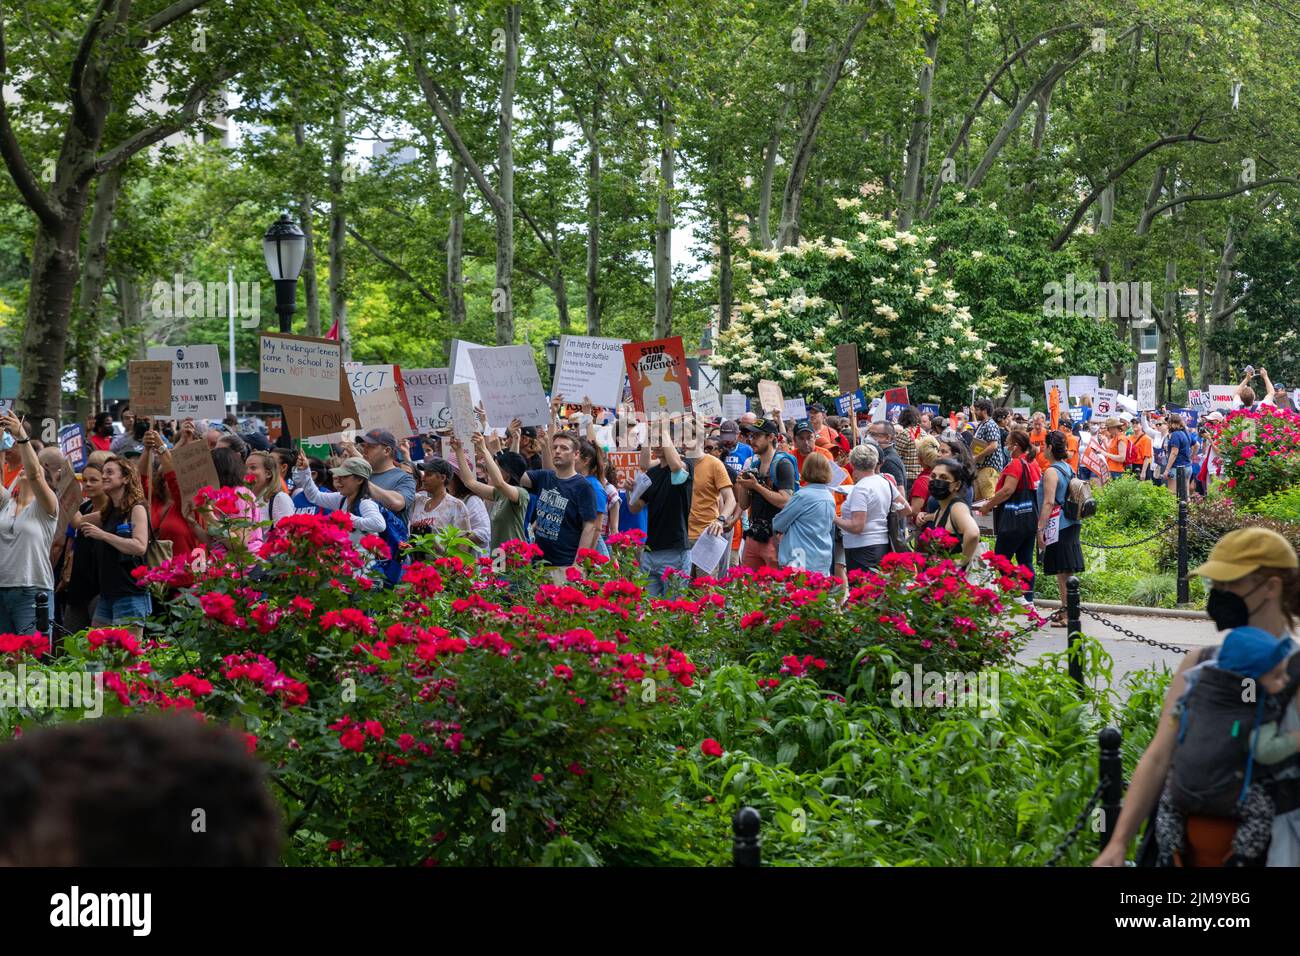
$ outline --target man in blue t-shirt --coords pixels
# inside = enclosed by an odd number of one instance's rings
[[[535,495],[535,516],[534,541],[541,550],[543,563],[558,568],[566,568],[574,564],[578,550],[584,548],[595,549],[598,530],[596,502],[591,483],[575,470],[578,448],[577,441],[568,434],[554,436],[551,443],[554,470],[532,469],[523,474],[520,485]]]
[[[724,420],[721,424],[719,430],[719,440],[724,450],[723,461],[732,472],[737,473],[741,472],[748,461],[754,454],[752,447],[740,440],[740,425],[734,420]]]
[[[1171,414],[1168,419],[1168,435],[1165,441],[1166,461],[1165,473],[1167,488],[1177,491],[1177,470],[1186,469],[1190,483],[1193,447],[1198,443],[1186,429],[1182,417],[1176,414]]]

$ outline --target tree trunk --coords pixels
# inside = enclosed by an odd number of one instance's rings
[[[496,287],[494,294],[494,308],[496,312],[496,345],[510,345],[514,339],[513,293],[514,217],[513,106],[519,55],[520,6],[514,3],[507,10],[503,74],[500,102],[498,155],[498,206],[496,212]]]
[[[1206,325],[1207,339],[1221,329],[1231,329],[1232,315],[1223,320],[1215,319],[1227,304],[1236,253],[1236,235],[1233,225],[1230,221],[1227,231],[1218,267]],[[1232,376],[1224,376],[1222,354],[1211,348],[1207,352],[1203,349],[1204,359],[1201,370],[1201,385],[1203,389],[1211,382],[1218,384],[1226,383]]]
[[[790,89],[787,85],[779,121],[774,129],[764,150],[764,164],[760,187],[757,237],[763,249],[769,249],[773,246],[770,228],[771,204],[776,162],[779,148],[781,131],[787,117]]]
[[[727,330],[730,326],[734,301],[731,234],[732,226],[730,211],[725,199],[720,199],[718,206],[718,224],[719,246],[718,266],[719,288],[719,332]],[[718,344],[714,342],[715,350]]]
[[[69,329],[69,321],[73,292],[78,282],[80,225],[87,199],[84,189],[70,198],[76,205],[67,212],[57,231],[48,232],[43,225],[38,227],[33,248],[27,316],[19,353],[21,377],[17,408],[33,420],[59,419],[61,407],[61,386]]]
[[[123,168],[119,166],[104,175],[98,182],[88,230],[82,269],[80,295],[74,327],[75,364],[77,381],[76,421],[84,421],[100,403],[100,396],[93,391],[100,362],[99,337],[102,299],[107,273],[107,241],[113,222],[115,206],[120,190]]]
[[[346,290],[346,267],[344,253],[346,238],[346,216],[344,190],[344,167],[346,155],[347,129],[346,108],[341,99],[336,108],[330,147],[329,187],[330,191],[330,223],[328,248],[329,262],[329,293],[332,324],[337,322],[344,361],[351,361],[351,342],[347,327]]]
[[[312,197],[310,191],[305,191],[299,195],[298,204],[299,223],[305,237],[305,253],[301,275],[303,282],[306,309],[306,335],[316,337],[321,335],[319,294],[315,259]],[[305,127],[301,121],[294,124],[295,141],[301,152],[305,147]]]
[[[450,174],[451,188],[451,204],[446,245],[446,268],[445,289],[447,317],[451,326],[451,332],[443,341],[443,360],[449,361],[452,338],[459,338],[467,315],[463,272],[466,175],[465,167],[456,152],[452,149]],[[449,109],[454,121],[458,121],[461,113],[462,93],[458,88],[451,93]],[[448,27],[452,34],[458,33],[458,9],[454,3],[448,6]]]
[[[927,153],[933,100],[932,95],[934,72],[937,64],[938,26],[946,12],[947,0],[935,0],[934,6],[936,17],[935,27],[925,35],[925,53],[929,62],[922,67],[917,82],[917,95],[913,110],[914,120],[906,148],[906,160],[903,175],[901,200],[899,204],[898,227],[901,231],[910,229],[919,204],[923,188],[921,177]]]
[[[675,149],[676,127],[671,105],[661,93],[659,104],[660,132],[661,141],[659,191],[656,219],[654,262],[655,308],[655,339],[665,338],[672,335],[672,258],[671,235],[673,224],[673,194],[675,183]]]
[[[586,319],[588,336],[599,336],[601,326],[601,304],[599,294],[600,269],[599,252],[601,225],[601,205],[602,159],[599,139],[603,86],[598,85],[596,98],[593,105],[588,148],[587,181]]]

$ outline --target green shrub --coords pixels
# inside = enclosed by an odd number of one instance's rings
[[[1257,515],[1289,523],[1300,524],[1300,484],[1266,495],[1251,502],[1242,509]]]
[[[1203,499],[1192,499],[1189,504],[1188,529],[1188,567],[1192,568],[1203,562],[1216,542],[1227,533],[1238,528],[1252,526],[1266,527],[1281,534],[1300,552],[1300,524],[1244,512],[1235,507],[1231,500],[1216,495]],[[1159,543],[1157,557],[1159,569],[1166,572],[1176,572],[1178,535],[1176,526],[1165,533]]]
[[[1117,480],[1109,482],[1094,492],[1098,506],[1097,518],[1113,526],[1145,528],[1151,531],[1177,516],[1177,501],[1175,495],[1166,488],[1127,475]],[[1086,530],[1091,528],[1094,522],[1090,521],[1084,526]]]

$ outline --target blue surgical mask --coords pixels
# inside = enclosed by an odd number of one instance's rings
[[[9,432],[5,431],[0,439],[0,450],[7,450],[13,447],[15,443],[15,439]]]

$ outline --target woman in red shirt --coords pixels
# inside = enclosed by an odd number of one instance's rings
[[[994,553],[1014,560],[1032,571],[1036,530],[1034,495],[1042,474],[1035,460],[1030,435],[1020,431],[1011,431],[1007,438],[1007,449],[1010,455],[1010,462],[1000,475],[995,493],[980,510],[980,514],[996,513],[995,519],[996,535]],[[1027,602],[1032,605],[1034,596],[1034,579],[1031,575],[1029,589],[1024,595]],[[1028,521],[1021,516],[1026,510],[1031,517]]]
[[[170,453],[157,431],[151,430],[144,435],[143,442],[145,448],[141,462],[141,473],[148,481],[149,518],[152,535],[160,540],[172,542],[172,557],[192,555],[199,545],[195,531],[182,506],[182,497]],[[160,465],[155,475],[151,459],[156,454]]]

